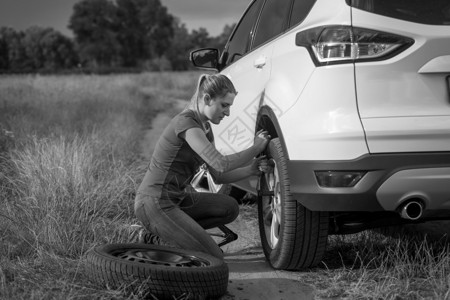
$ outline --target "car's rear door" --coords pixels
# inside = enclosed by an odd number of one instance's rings
[[[440,151],[450,151],[450,2],[446,0],[346,0],[352,4],[352,24],[354,28],[365,28],[405,37],[415,41],[409,48],[397,55],[380,60],[359,62],[355,63],[356,89],[360,116],[365,132],[370,153]],[[390,41],[386,40],[386,46]]]

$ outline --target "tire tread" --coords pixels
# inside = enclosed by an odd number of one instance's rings
[[[307,209],[295,200],[290,192],[290,184],[286,159],[281,142],[278,138],[273,138],[268,146],[269,152],[267,156],[275,159],[277,164],[280,180],[282,183],[282,221],[280,239],[276,248],[271,249],[267,241],[265,233],[265,228],[262,219],[262,208],[259,209],[259,215],[260,231],[264,253],[273,267],[277,269],[295,270],[313,267],[317,265],[321,260],[325,252],[327,242],[329,217],[327,212],[314,212]]]

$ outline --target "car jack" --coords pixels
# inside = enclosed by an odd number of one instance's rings
[[[223,239],[223,240],[218,243],[218,246],[221,247],[225,245],[238,239],[238,235],[234,232],[224,225],[221,225],[217,227],[223,233],[212,233],[209,235],[220,237],[224,238]]]

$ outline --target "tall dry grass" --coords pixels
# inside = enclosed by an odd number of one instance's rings
[[[325,276],[327,280],[319,280],[321,287],[317,295],[317,299],[390,299],[394,300],[407,299],[430,299],[443,300],[450,299],[450,247],[444,239],[432,241],[424,237],[413,236],[391,237],[370,231],[344,236],[331,236],[327,253],[322,264],[318,269],[317,276]]]
[[[133,210],[134,194],[145,167],[138,145],[144,130],[150,126],[152,118],[158,111],[169,108],[174,99],[188,99],[193,92],[198,73],[150,73],[137,75],[79,76],[20,76],[2,77],[0,81],[0,129],[2,133],[0,152],[0,298],[11,299],[31,299],[110,298],[112,292],[95,290],[85,278],[82,261],[84,253],[93,246],[103,243],[128,242],[132,232],[131,226],[135,221]]]

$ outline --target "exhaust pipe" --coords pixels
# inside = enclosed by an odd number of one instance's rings
[[[419,201],[413,200],[408,202],[402,206],[400,206],[400,216],[405,219],[412,220],[417,220],[422,216],[423,210],[423,204]]]

